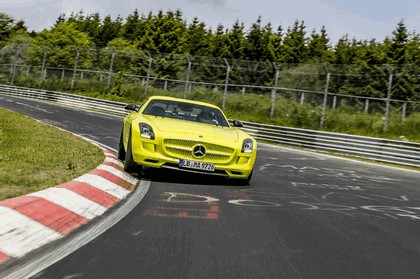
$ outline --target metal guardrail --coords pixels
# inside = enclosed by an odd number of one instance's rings
[[[416,167],[420,167],[420,143],[393,140],[327,132],[263,124],[248,122],[244,122],[243,129],[258,140],[285,145],[319,151],[329,152],[346,155],[383,162],[411,166]],[[124,109],[125,103],[109,101],[76,95],[38,89],[26,88],[4,85],[0,85],[0,94],[16,96],[42,100],[80,109],[110,114],[123,117],[128,113]]]
[[[47,101],[57,103],[61,105],[87,110],[98,112],[105,113],[118,116],[125,116],[127,113],[124,108],[126,104],[124,103],[105,100],[97,99],[89,97],[72,94],[58,92],[52,91],[29,88],[25,88],[6,85],[0,85],[0,94],[16,96]]]
[[[259,140],[308,149],[335,153],[353,156],[376,161],[418,167],[420,167],[420,144],[418,143],[392,140],[328,132],[309,130],[262,124],[244,122],[244,130]]]

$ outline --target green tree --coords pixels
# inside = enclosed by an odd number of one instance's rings
[[[232,58],[241,60],[245,59],[245,53],[246,44],[244,30],[245,28],[243,23],[239,23],[239,21],[236,21],[233,26],[231,30],[228,31],[227,36],[226,43],[228,44],[229,48],[229,54],[230,52]]]
[[[4,13],[0,13],[0,47],[5,44],[5,42],[14,34],[12,33],[21,32],[27,33],[27,29],[25,25],[24,21],[21,20],[16,22],[12,17]]]
[[[121,36],[129,41],[133,43],[136,39],[140,38],[144,33],[143,28],[143,23],[144,19],[140,19],[140,16],[137,9],[134,12],[127,17],[121,29]]]
[[[415,32],[412,36],[410,41],[408,42],[406,47],[407,47],[406,51],[407,55],[407,62],[410,64],[414,64],[419,65],[420,63],[420,34],[415,34]]]
[[[112,20],[110,16],[106,16],[103,21],[101,25],[99,27],[99,33],[97,37],[96,44],[97,47],[102,47],[106,46],[109,42],[119,37],[122,26],[122,21],[124,20],[120,17],[116,17],[118,18],[114,21]]]
[[[155,15],[149,14],[144,26],[145,32],[144,36],[137,38],[139,48],[155,52],[166,53],[184,53],[186,46],[186,24],[182,18],[182,15],[180,11],[174,12],[170,11],[165,14],[161,10]]]
[[[415,99],[418,93],[415,91],[419,88],[414,84],[418,84],[418,79],[410,73],[408,64],[413,61],[411,56],[412,50],[410,49],[411,35],[408,31],[403,21],[400,21],[397,25],[396,29],[392,32],[391,42],[388,55],[388,59],[389,63],[394,65],[392,72],[394,76],[392,88],[392,99],[409,100]]]
[[[333,54],[333,59],[332,63],[335,64],[347,65],[353,63],[353,60],[355,55],[353,46],[351,41],[349,40],[348,35],[346,35],[341,38],[338,41],[333,50],[334,56]]]
[[[331,62],[332,54],[330,50],[330,43],[326,30],[324,26],[323,25],[319,33],[317,33],[314,29],[311,34],[308,45],[308,62],[313,62],[322,63]]]
[[[293,64],[300,63],[306,60],[307,58],[306,34],[304,22],[295,21],[295,22],[292,28],[289,27],[285,35],[283,42],[283,55],[281,55],[281,61],[285,63],[291,63]]]
[[[186,42],[186,50],[185,52],[193,56],[210,56],[210,42],[211,32],[206,29],[205,23],[199,21],[197,17],[195,17],[189,26],[186,32],[187,39]]]
[[[262,24],[262,20],[261,16],[259,16],[256,22],[252,24],[250,29],[246,37],[246,40],[247,44],[245,49],[245,53],[247,60],[258,61],[260,60],[263,55],[264,50],[263,39],[263,32],[261,24]]]
[[[70,68],[74,67],[76,56],[76,47],[81,51],[85,47],[92,47],[93,45],[87,34],[77,30],[75,23],[69,22],[64,22],[66,23],[57,24],[49,30],[44,30],[37,34],[36,38],[34,38],[33,43],[38,51],[31,58],[34,64],[39,65],[41,64],[44,51],[48,50],[48,65],[55,67],[63,67]],[[81,56],[79,62],[79,68],[90,68],[92,65],[91,57]]]
[[[219,58],[232,58],[232,55],[230,51],[231,49],[229,43],[229,37],[227,33],[227,31],[222,24],[219,24],[216,29],[216,30],[211,39],[211,56]]]
[[[279,62],[279,59],[281,54],[283,50],[283,46],[282,42],[283,38],[282,27],[280,26],[277,28],[277,32],[275,34],[272,29],[271,24],[267,24],[264,28],[263,33],[263,43],[266,47],[264,49],[263,53],[262,60],[270,62],[274,61]]]
[[[397,28],[392,32],[393,35],[391,39],[391,46],[388,55],[389,58],[388,63],[393,64],[406,64],[408,59],[407,50],[407,46],[409,39],[409,34],[405,25],[403,21],[401,21],[397,24]]]

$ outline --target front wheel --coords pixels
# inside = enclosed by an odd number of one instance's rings
[[[130,133],[127,147],[127,151],[125,155],[124,167],[124,171],[128,172],[129,173],[136,173],[140,174],[142,169],[141,165],[136,164],[133,158],[132,153],[132,149],[131,130]]]
[[[126,156],[126,153],[124,148],[123,139],[123,129],[122,129],[120,137],[119,145],[118,149],[118,153],[117,158],[122,161],[124,161]]]

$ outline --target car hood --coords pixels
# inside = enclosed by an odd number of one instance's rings
[[[229,142],[238,143],[240,136],[239,130],[235,128],[229,127],[223,127],[211,124],[207,124],[176,119],[166,118],[151,116],[146,117],[153,126],[153,127],[160,131],[165,133],[170,134],[176,138],[180,138],[198,140],[216,142],[227,144]]]

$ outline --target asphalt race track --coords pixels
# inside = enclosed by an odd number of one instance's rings
[[[31,278],[271,278],[420,278],[420,172],[380,166],[269,145],[260,145],[256,168],[250,186],[232,186],[226,179],[161,170],[146,170],[144,177],[151,180],[151,186],[144,199],[123,219],[110,229],[83,247]],[[121,118],[80,111],[39,102],[0,95],[0,106],[22,113],[50,124],[84,136],[116,149],[121,127]]]

